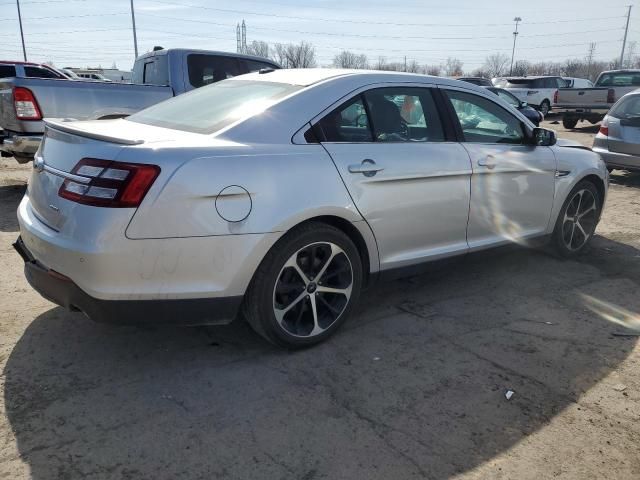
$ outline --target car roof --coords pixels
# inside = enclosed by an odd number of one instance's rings
[[[450,85],[458,85],[463,82],[442,77],[437,77],[419,74],[389,71],[350,69],[318,68],[308,68],[304,69],[280,69],[262,73],[255,72],[235,77],[229,80],[257,80],[296,85],[301,86],[308,86],[328,80],[343,77],[361,77],[362,80],[370,81],[371,83],[380,82],[408,82],[427,83],[431,84],[436,83]],[[465,88],[469,88],[473,84],[465,84]]]
[[[507,79],[508,80],[533,80],[543,78],[563,78],[557,75],[538,75],[536,76],[520,76],[502,77]]]
[[[7,64],[20,65],[39,66],[44,66],[44,65],[32,62],[17,61],[7,60],[0,60],[0,64]]]

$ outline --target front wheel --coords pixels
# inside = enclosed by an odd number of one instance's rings
[[[575,118],[563,117],[562,122],[563,125],[565,129],[573,129],[577,126],[578,120],[579,119]]]
[[[321,342],[331,335],[346,321],[359,297],[363,279],[362,262],[356,247],[347,235],[337,228],[322,223],[311,223],[292,230],[286,235],[270,250],[256,272],[244,300],[243,311],[245,317],[255,331],[274,344],[289,348],[301,348]]]
[[[599,193],[594,184],[588,181],[582,181],[575,186],[568,196],[559,214],[553,234],[554,243],[558,252],[565,257],[574,257],[583,251],[593,236],[601,213],[602,203]]]

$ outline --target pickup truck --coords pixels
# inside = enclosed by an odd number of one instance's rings
[[[593,124],[600,122],[615,102],[627,93],[640,88],[640,70],[614,70],[602,72],[597,79],[593,88],[562,88],[558,90],[555,110],[563,116],[562,125],[568,129],[575,128],[579,121],[586,120]]]
[[[136,58],[132,74],[132,84],[71,80],[51,78],[21,78],[17,77],[0,79],[0,126],[5,129],[0,135],[0,154],[7,157],[13,156],[20,164],[32,160],[40,144],[44,130],[43,118],[57,118],[79,120],[111,119],[125,117],[147,107],[180,94],[223,79],[257,70],[281,68],[275,63],[264,58],[232,53],[182,49],[164,49],[156,46],[153,51]]]
[[[507,77],[494,80],[494,86],[506,89],[522,101],[535,108],[539,111],[546,117],[553,107],[556,93],[558,88],[566,86],[566,82],[561,77],[555,76],[533,76],[529,77]]]

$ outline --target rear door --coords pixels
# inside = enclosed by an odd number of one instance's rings
[[[473,172],[471,183],[471,197],[467,235],[468,246],[473,249],[522,239],[544,233],[548,225],[554,198],[556,163],[555,157],[550,148],[530,145],[526,137],[523,122],[516,116],[489,98],[470,91],[445,87],[444,90],[459,123],[459,133],[464,146],[470,155]]]
[[[440,98],[437,89],[413,86],[392,86],[385,88],[370,88],[356,95],[319,120],[315,126],[325,148],[332,158],[356,206],[371,227],[377,241],[382,269],[401,267],[467,250],[466,233],[469,205],[471,168],[468,154],[460,144],[455,142],[444,123],[439,107]]]

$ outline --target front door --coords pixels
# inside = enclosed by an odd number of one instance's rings
[[[516,241],[546,233],[554,200],[556,163],[555,156],[550,148],[533,145],[528,141],[522,121],[518,117],[489,98],[468,91],[445,89],[446,95],[450,100],[460,126],[462,143],[469,153],[472,165],[471,196],[467,240],[471,249],[512,241]]]
[[[322,143],[332,158],[355,204],[372,229],[377,241],[382,269],[401,267],[467,250],[466,233],[470,195],[470,180],[471,168],[468,154],[464,148],[446,135],[431,88],[403,87],[373,88],[352,98],[319,121],[316,126],[323,139]]]

